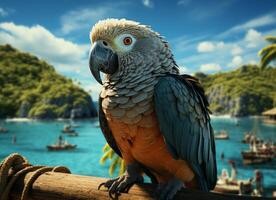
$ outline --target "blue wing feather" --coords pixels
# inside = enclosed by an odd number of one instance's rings
[[[170,75],[160,78],[155,88],[154,95],[155,110],[158,120],[160,126],[160,130],[163,135],[168,148],[173,157],[177,159],[187,160],[192,167],[197,177],[197,181],[201,190],[210,190],[214,188],[217,178],[217,173],[215,151],[215,146],[213,132],[210,121],[208,106],[208,102],[204,94],[204,90],[200,86],[198,82],[192,77],[187,75],[182,76],[178,75]]]

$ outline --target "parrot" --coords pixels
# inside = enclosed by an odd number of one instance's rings
[[[97,22],[92,28],[90,34],[91,47],[89,54],[89,68],[95,80],[102,85],[99,97],[99,120],[101,129],[108,144],[124,161],[126,165],[126,170],[124,174],[116,178],[110,179],[99,185],[99,188],[103,186],[107,188],[110,196],[118,195],[123,192],[127,192],[135,183],[144,183],[143,173],[148,175],[153,183],[158,184],[157,191],[159,199],[173,199],[177,192],[183,187],[206,191],[212,190],[216,186],[217,176],[216,154],[213,129],[211,125],[209,104],[203,88],[197,78],[187,74],[181,74],[168,43],[165,38],[148,26],[132,20],[108,18]]]

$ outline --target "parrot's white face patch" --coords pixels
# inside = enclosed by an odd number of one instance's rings
[[[133,47],[136,41],[136,38],[130,34],[120,34],[122,35],[118,35],[114,40],[114,42],[119,51],[124,52],[129,52]]]

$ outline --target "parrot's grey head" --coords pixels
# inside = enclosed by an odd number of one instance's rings
[[[117,74],[120,74],[121,79],[126,74],[133,72],[149,70],[140,65],[145,61],[147,62],[147,66],[160,60],[159,56],[166,48],[169,52],[167,42],[165,42],[159,34],[151,30],[149,26],[142,25],[137,22],[123,19],[106,19],[108,20],[99,21],[92,29],[90,36],[92,47],[90,53],[89,67],[96,80],[102,85],[102,81],[100,75],[100,71],[107,74],[107,78],[111,78]]]

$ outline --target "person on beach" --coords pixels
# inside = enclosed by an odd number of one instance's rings
[[[255,176],[252,182],[253,184],[255,181],[255,189],[253,191],[253,195],[256,196],[262,196],[264,192],[263,183],[263,175],[261,171],[259,170],[255,170]]]
[[[230,182],[235,183],[237,182],[237,169],[235,163],[235,161],[234,160],[230,160],[228,161],[231,167],[231,175],[229,179]]]
[[[62,135],[60,135],[58,139],[58,145],[61,146],[65,143],[64,142]]]

